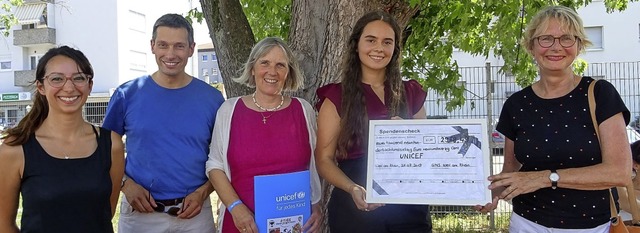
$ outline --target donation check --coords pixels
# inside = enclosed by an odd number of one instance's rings
[[[483,205],[491,201],[488,178],[489,172],[489,153],[488,134],[486,120],[480,119],[441,119],[437,120],[371,120],[369,127],[367,188],[367,203],[423,204],[442,205]]]

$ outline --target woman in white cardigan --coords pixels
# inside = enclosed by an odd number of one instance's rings
[[[280,38],[265,38],[254,46],[247,62],[242,76],[233,80],[251,87],[255,87],[256,91],[252,94],[227,100],[218,111],[214,128],[210,153],[206,166],[206,171],[223,204],[220,209],[219,232],[257,233],[258,229],[254,217],[255,210],[253,180],[254,176],[287,173],[305,170],[310,170],[310,178],[312,214],[304,226],[304,232],[318,232],[322,221],[319,203],[321,195],[321,188],[315,165],[313,152],[315,148],[316,134],[315,112],[309,103],[302,99],[285,96],[282,91],[295,91],[302,87],[303,76],[298,67],[298,63],[285,43]]]

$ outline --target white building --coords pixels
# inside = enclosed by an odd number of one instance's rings
[[[199,6],[199,2],[195,0],[112,0],[108,1],[92,0],[50,0],[46,1],[34,0],[25,0],[25,4],[16,8],[11,12],[18,18],[20,25],[13,27],[9,36],[4,38],[4,43],[0,43],[0,93],[14,93],[29,92],[33,89],[28,85],[35,79],[35,69],[38,59],[50,48],[61,45],[67,45],[81,50],[89,59],[93,66],[95,74],[92,96],[109,96],[109,91],[126,81],[157,70],[155,58],[150,49],[150,40],[152,36],[152,27],[158,17],[167,13],[176,13],[184,15],[191,9]],[[196,43],[207,43],[208,36],[204,30],[196,30]],[[197,63],[190,62],[187,68],[188,73],[197,75]],[[198,29],[203,25],[194,25]]]
[[[31,84],[35,78],[35,71],[39,58],[50,48],[62,45],[67,45],[81,50],[93,65],[95,75],[93,89],[85,110],[85,117],[90,121],[96,123],[101,122],[110,92],[120,84],[137,77],[154,72],[157,68],[155,57],[151,52],[150,43],[153,25],[160,16],[167,13],[175,13],[185,15],[189,10],[200,6],[198,0],[111,0],[107,1],[95,0],[24,0],[24,4],[13,8],[10,13],[0,12],[6,14],[12,14],[17,17],[19,24],[12,27],[8,37],[0,37],[4,43],[0,43],[0,127],[10,127],[16,124],[30,109],[33,88]],[[211,43],[206,25],[194,23],[195,44]],[[197,63],[190,60],[187,66],[187,73],[198,75]]]
[[[595,0],[585,7],[578,9],[577,11],[583,21],[588,38],[595,44],[586,50],[588,51],[579,57],[590,63],[619,62],[631,62],[640,61],[640,2],[629,2],[628,8],[622,12],[607,13],[603,0]],[[459,51],[455,51],[452,59],[457,60],[459,67],[473,67],[484,66],[486,62],[491,62],[492,65],[503,65],[504,61],[500,57],[491,56],[487,58],[480,56],[472,56],[466,53]]]
[[[622,12],[607,13],[603,1],[594,0],[587,6],[577,10],[583,21],[588,38],[593,42],[593,46],[587,48],[585,53],[579,56],[589,64],[584,74],[596,78],[603,78],[609,81],[615,86],[631,113],[632,120],[640,114],[640,2],[629,2],[628,8]],[[467,91],[465,93],[466,103],[461,107],[451,112],[447,112],[444,108],[446,98],[433,92],[429,94],[425,105],[428,115],[433,117],[466,118],[470,117],[481,118],[488,117],[490,122],[496,119],[501,110],[503,102],[510,94],[521,89],[515,82],[513,75],[498,73],[499,68],[505,63],[502,58],[491,55],[487,58],[480,56],[472,56],[461,51],[454,51],[453,58],[460,67],[459,71],[462,76],[459,83],[464,84]],[[519,59],[529,59],[524,56]],[[488,62],[491,67],[486,67]]]

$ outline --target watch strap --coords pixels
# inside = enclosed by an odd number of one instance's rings
[[[558,184],[557,180],[550,179],[551,181],[551,187],[552,189],[556,189]],[[557,177],[557,173],[556,169],[551,169],[551,174],[556,174]]]

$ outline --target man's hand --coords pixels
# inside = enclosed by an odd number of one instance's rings
[[[152,208],[156,206],[155,201],[150,195],[149,191],[144,188],[131,179],[127,179],[124,184],[121,190],[124,195],[127,201],[132,207],[136,211],[143,213],[150,213],[154,211]]]
[[[200,187],[193,192],[187,195],[183,201],[182,209],[178,213],[178,218],[186,219],[190,219],[196,216],[201,212],[204,202],[209,197],[210,191],[209,193],[206,187]]]

